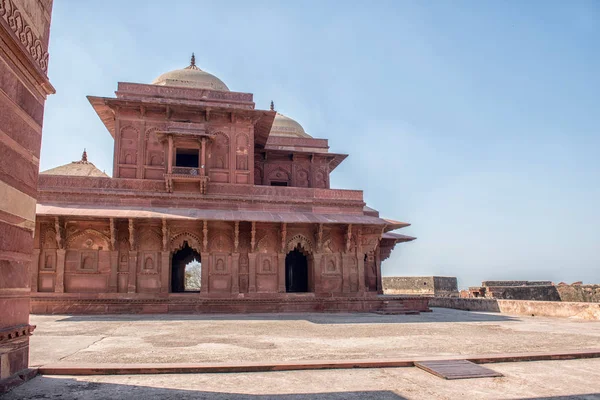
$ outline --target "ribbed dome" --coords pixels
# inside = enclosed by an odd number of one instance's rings
[[[270,133],[271,136],[283,136],[290,137],[311,138],[311,136],[306,133],[301,125],[296,121],[282,114],[277,113],[274,120]]]
[[[157,85],[170,86],[187,87],[191,88],[206,89],[222,91],[229,91],[229,88],[218,78],[213,75],[202,70],[195,65],[195,57],[192,53],[191,63],[188,67],[167,72],[161,75],[151,83]]]

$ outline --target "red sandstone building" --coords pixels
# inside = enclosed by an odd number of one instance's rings
[[[85,152],[82,160],[41,173],[39,179],[32,280],[32,313],[187,312],[322,311],[376,311],[385,304],[382,295],[381,265],[395,245],[415,238],[389,232],[409,224],[380,218],[378,212],[365,206],[362,191],[330,189],[330,174],[348,156],[330,152],[327,140],[310,137],[299,123],[273,110],[256,110],[252,94],[231,91],[220,79],[196,67],[193,56],[190,67],[161,74],[152,84],[119,83],[115,98],[87,97],[114,140],[113,178],[107,176],[88,161]],[[186,290],[185,268],[193,259],[201,263],[200,290]],[[427,310],[427,299],[397,297],[391,300],[413,310]]]

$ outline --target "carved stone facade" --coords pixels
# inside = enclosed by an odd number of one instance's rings
[[[35,223],[35,210],[42,126],[46,96],[55,92],[47,77],[49,29],[52,1],[2,0],[0,4],[0,316],[0,393],[14,383],[22,381],[21,377],[27,375],[29,348],[29,336],[35,327],[29,325],[30,284],[30,273]],[[55,268],[57,253],[41,254],[44,258],[41,266],[47,270]],[[39,256],[37,249],[33,257]]]
[[[330,153],[326,139],[313,139],[294,121],[271,110],[255,110],[252,94],[197,88],[220,81],[198,69],[193,58],[189,67],[164,74],[159,81],[180,82],[198,77],[189,87],[118,83],[117,98],[88,98],[115,141],[113,177],[41,175],[36,227],[32,313],[172,312],[224,312],[336,310],[372,311],[381,307],[381,249],[390,250],[398,242],[415,239],[384,233],[409,224],[379,218],[377,211],[365,211],[362,191],[330,189],[329,175],[347,155]],[[191,273],[185,266],[200,263],[199,286],[186,286]],[[427,310],[426,301],[415,301],[414,309]]]

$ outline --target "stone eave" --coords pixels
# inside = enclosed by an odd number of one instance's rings
[[[284,212],[245,210],[229,210],[207,209],[160,207],[135,207],[123,205],[115,206],[71,205],[44,203],[38,203],[36,207],[36,216],[42,217],[101,218],[119,218],[185,220],[231,221],[264,222],[308,224],[349,225],[386,226],[386,221],[382,219],[363,215],[338,213],[330,214],[310,212],[300,212],[294,211]]]
[[[115,109],[120,107],[125,108],[136,108],[140,109],[140,114],[146,108],[163,111],[167,114],[169,109],[174,109],[197,112],[198,111],[222,113],[229,113],[252,118],[255,122],[255,143],[264,147],[268,138],[276,113],[275,111],[259,110],[252,108],[237,108],[227,107],[220,103],[179,101],[172,104],[163,102],[153,98],[146,98],[135,100],[129,100],[113,98],[91,96],[87,96],[88,100],[98,115],[113,138],[115,138]]]
[[[310,149],[299,149],[277,148],[271,148],[270,146],[266,148],[261,150],[261,152],[268,153],[280,154],[289,155],[297,154],[306,156],[327,158],[330,172],[334,170],[344,159],[348,157],[348,154],[331,153],[324,151],[317,151]]]

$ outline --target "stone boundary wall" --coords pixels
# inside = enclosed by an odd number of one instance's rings
[[[571,302],[585,302],[600,303],[600,285],[597,284],[593,285],[568,285],[558,284],[556,288],[562,301]]]
[[[459,294],[457,284],[457,277],[452,277],[427,276],[425,277],[383,277],[382,282],[384,294],[399,295],[422,295],[442,297],[458,297]]]
[[[525,315],[532,316],[563,317],[600,321],[600,304],[596,303],[576,302],[546,301],[508,300],[496,299],[474,298],[431,298],[429,305],[431,307],[437,307],[457,309],[471,311],[496,312],[507,314]]]

